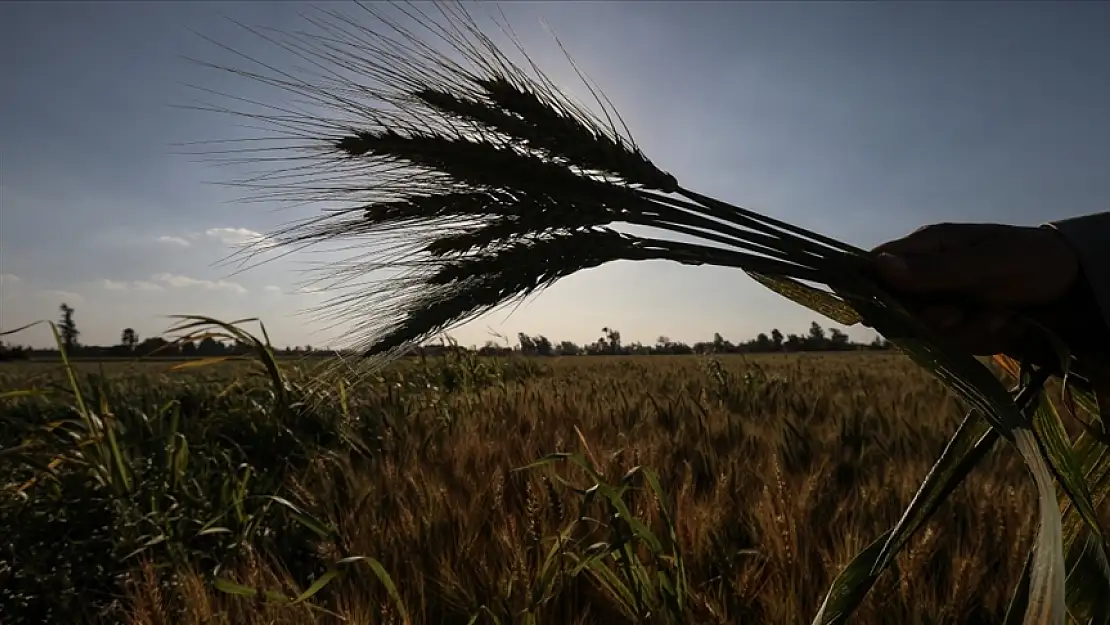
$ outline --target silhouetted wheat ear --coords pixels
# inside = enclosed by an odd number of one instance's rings
[[[866,253],[815,234],[681,189],[675,177],[655,166],[611,120],[620,117],[596,94],[601,117],[572,102],[524,57],[531,73],[510,61],[460,6],[439,4],[437,17],[412,4],[397,8],[397,20],[375,7],[366,8],[372,19],[363,23],[327,10],[313,22],[322,33],[281,36],[252,30],[321,70],[302,76],[259,63],[263,72],[233,71],[306,100],[311,112],[291,105],[209,109],[253,119],[267,129],[247,151],[218,153],[223,160],[278,166],[240,184],[257,191],[256,199],[331,203],[327,214],[291,225],[271,235],[276,248],[368,238],[379,246],[362,255],[361,270],[406,269],[405,288],[391,278],[358,293],[330,300],[318,313],[358,315],[356,341],[367,354],[393,354],[396,349],[457,325],[474,312],[514,301],[582,268],[616,260],[666,259],[689,264],[717,264],[758,272],[762,282],[795,298],[800,292],[851,323],[850,305],[827,291],[800,287],[793,279],[843,287],[854,281],[843,273],[866,265]],[[624,223],[695,237],[695,244],[655,237],[624,235],[619,253],[586,254],[601,227],[619,228]],[[471,284],[452,289],[433,288],[467,279],[460,267],[482,269],[482,298]],[[429,315],[427,292],[460,300],[436,305],[437,315]],[[570,251],[552,252],[557,243],[567,249],[577,236],[582,244]],[[339,274],[350,277],[358,270],[351,268]],[[398,298],[397,292],[423,295]],[[401,26],[405,18],[417,25]]]
[[[1023,609],[1026,623],[1064,624],[1064,574],[1084,552],[1071,552],[1066,566],[1051,463],[1072,501],[1095,533],[1102,537],[1077,459],[1068,457],[1067,441],[1042,446],[1031,425],[1032,402],[1019,407],[989,371],[969,355],[950,351],[875,280],[873,255],[853,246],[687,189],[643,155],[606,99],[578,73],[601,113],[592,113],[570,99],[530,61],[512,36],[528,70],[512,62],[459,4],[390,5],[395,15],[375,4],[362,21],[327,9],[308,19],[318,32],[283,35],[243,27],[296,57],[282,69],[239,55],[258,68],[225,70],[276,90],[272,104],[226,95],[232,105],[195,107],[248,120],[259,134],[241,141],[245,148],[200,150],[219,163],[262,167],[238,183],[260,200],[320,205],[323,214],[278,229],[267,241],[265,250],[347,242],[358,254],[323,269],[335,295],[316,310],[325,319],[352,323],[351,336],[371,368],[436,334],[534,293],[578,271],[617,260],[659,260],[740,268],[774,291],[848,325],[863,319],[944,382],[1020,452],[1035,479],[1042,523],[1028,569],[1029,600]],[[832,585],[814,623],[840,623],[857,607],[876,577],[975,462],[945,450],[900,523],[855,557]],[[624,224],[651,228],[657,235],[622,232]],[[1107,562],[1108,540],[1097,542],[1099,562]],[[1030,377],[1025,390],[1036,393],[1044,379]]]

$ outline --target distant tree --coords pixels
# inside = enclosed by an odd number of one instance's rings
[[[196,343],[192,341],[185,341],[180,344],[180,351],[182,356],[189,357],[194,357],[198,355],[198,348]]]
[[[198,355],[207,357],[223,355],[224,351],[224,347],[223,344],[212,337],[206,337],[202,339],[197,347],[197,351]]]
[[[536,346],[533,338],[522,332],[518,334],[518,339],[519,349],[522,355],[536,355]]]
[[[600,341],[608,345],[608,353],[613,354],[621,353],[621,335],[619,331],[608,327],[602,329],[604,336]]]
[[[63,302],[60,307],[61,314],[61,318],[58,326],[58,330],[62,340],[63,345],[67,352],[75,350],[78,346],[78,338],[80,334],[75,322],[74,317],[75,310]]]
[[[694,353],[694,349],[689,345],[680,341],[670,343],[670,353],[678,355],[688,355]]]
[[[760,352],[768,352],[776,348],[768,335],[764,333],[760,333],[755,340],[752,346],[753,351]]]
[[[849,336],[838,328],[831,328],[829,331],[829,345],[831,349],[843,351],[851,348],[850,340]]]
[[[782,333],[779,329],[776,328],[771,331],[771,340],[774,346],[777,351],[781,351],[783,346],[784,337]]]
[[[784,343],[784,350],[791,352],[802,351],[805,347],[805,339],[798,335],[791,333],[787,337]]]
[[[30,356],[30,350],[18,345],[12,345],[6,344],[0,341],[0,362],[4,361],[27,360]]]
[[[872,350],[887,350],[893,347],[891,343],[884,338],[880,336],[876,336],[875,338],[869,346]]]
[[[135,330],[131,328],[127,328],[122,331],[121,335],[120,344],[130,350],[134,350],[136,345],[139,343],[139,338]]]
[[[581,349],[578,345],[571,341],[561,341],[557,349],[558,355],[565,356],[572,356],[581,354]]]
[[[815,320],[811,325],[806,340],[806,348],[814,350],[822,350],[826,348],[827,339],[825,331]]]
[[[720,333],[714,333],[713,341],[712,343],[714,352],[719,353],[728,353],[734,351],[734,346],[729,341],[725,340]]]
[[[152,337],[144,340],[135,347],[136,352],[143,356],[155,355],[160,356],[171,355],[178,350],[170,348],[170,344],[164,339],[160,337]]]
[[[552,356],[554,351],[552,343],[545,335],[538,335],[532,338],[532,339],[536,354],[540,356]]]

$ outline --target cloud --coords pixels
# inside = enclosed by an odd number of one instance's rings
[[[59,303],[75,304],[83,301],[83,297],[77,293],[61,290],[42,290],[34,293],[34,296],[38,298],[50,298],[59,300]]]
[[[160,236],[156,240],[161,243],[181,247],[190,247],[190,242],[182,237],[172,236]]]
[[[267,285],[269,286],[264,287],[264,291],[271,293],[282,293],[283,291],[282,287],[271,285]]]
[[[5,273],[0,275],[0,285],[6,285],[13,286],[22,282],[21,278],[13,274]]]
[[[206,290],[218,290],[231,292],[239,294],[243,294],[247,293],[247,289],[237,283],[224,280],[218,280],[214,281],[194,278],[186,276],[166,273],[160,273],[151,277],[153,281],[165,284],[173,288],[202,288]]]
[[[267,238],[261,233],[245,228],[213,228],[206,231],[205,235],[227,245],[236,246],[254,245],[267,243]]]
[[[106,279],[101,282],[104,289],[116,291],[164,291],[162,286],[153,282],[143,281],[117,281]]]

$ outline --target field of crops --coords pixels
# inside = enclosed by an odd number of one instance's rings
[[[180,369],[174,363],[79,365],[72,381],[60,363],[10,363],[0,366],[0,472],[0,622],[252,623],[378,623],[809,623],[831,581],[851,557],[895,522],[964,414],[939,384],[899,354],[852,353],[833,355],[480,358],[465,355],[401,363],[359,384],[310,385],[296,363],[283,363],[279,377],[253,361]],[[1000,623],[1036,527],[1035,497],[1027,472],[1013,449],[999,445],[882,576],[852,623]],[[517,471],[556,452],[572,455]]]

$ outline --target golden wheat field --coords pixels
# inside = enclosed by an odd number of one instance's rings
[[[964,414],[939,383],[899,354],[849,354],[524,358],[447,357],[399,364],[366,381],[307,392],[299,364],[285,364],[278,379],[253,361],[171,370],[177,363],[78,365],[75,380],[67,379],[59,363],[0,365],[0,441],[5,449],[0,524],[9,535],[0,550],[0,622],[247,623],[693,623],[810,623],[832,579],[853,555],[895,523]],[[851,623],[1001,623],[1036,528],[1035,491],[1016,452],[1000,444],[906,547],[893,569],[882,576]],[[558,451],[570,455],[523,468]]]

